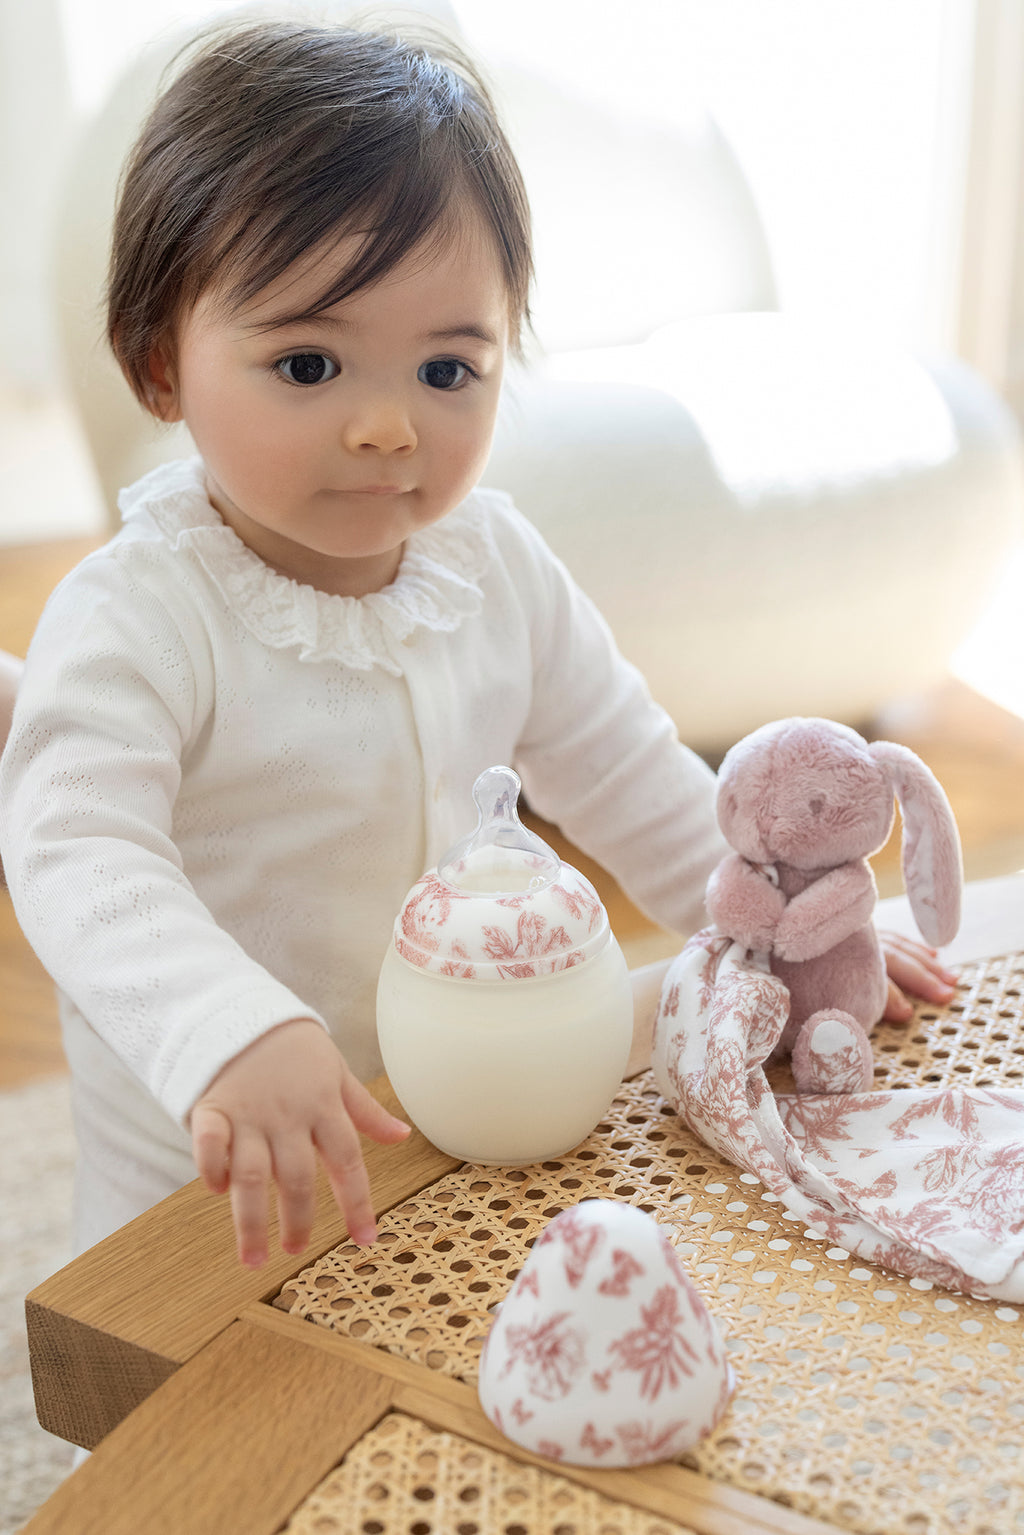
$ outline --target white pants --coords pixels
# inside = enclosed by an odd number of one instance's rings
[[[77,1256],[197,1176],[191,1153],[191,1137],[159,1104],[90,1027],[75,1007],[61,996],[60,1009],[64,1046],[72,1077],[72,1109],[78,1149],[74,1184],[72,1233],[73,1253]]]
[[[90,1027],[68,999],[58,994],[65,1052],[71,1073],[73,1117],[77,1143],[72,1216],[72,1252],[75,1257],[105,1238],[196,1176],[189,1135],[166,1113]],[[89,1458],[89,1451],[77,1448],[70,1469],[74,1471]]]

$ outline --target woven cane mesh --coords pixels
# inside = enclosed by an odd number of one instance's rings
[[[751,1176],[722,1161],[682,1125],[645,1074],[624,1086],[601,1126],[574,1152],[557,1161],[514,1170],[463,1167],[381,1218],[379,1242],[368,1252],[347,1243],[327,1254],[286,1286],[275,1303],[290,1312],[473,1383],[482,1341],[535,1236],[559,1211],[586,1197],[608,1197],[636,1204],[664,1224],[727,1338],[740,1383],[728,1413],[685,1462],[713,1478],[774,1499],[858,1535],[1012,1535],[1024,1531],[1024,1340],[1020,1309],[952,1294],[868,1265],[807,1229]],[[912,1025],[877,1032],[886,1085],[1019,1082],[1024,1063],[1024,955],[964,968],[956,998],[949,1008],[919,1007]]]
[[[909,1025],[880,1024],[872,1033],[875,1085],[882,1089],[981,1086],[1024,1087],[1024,954],[961,967],[956,997],[944,1010],[920,1003]],[[772,1067],[767,1074],[774,1090],[781,1092],[793,1091],[788,1065]]]
[[[545,1468],[527,1465],[451,1433],[437,1431],[401,1413],[388,1414],[353,1446],[343,1462],[313,1491],[293,1516],[283,1535],[495,1535],[685,1535],[694,1535],[690,1528],[612,1500]]]

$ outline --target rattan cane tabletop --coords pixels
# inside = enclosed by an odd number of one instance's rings
[[[426,1147],[414,1173],[394,1174],[390,1152],[374,1174],[381,1237],[371,1250],[353,1246],[326,1200],[311,1264],[272,1263],[261,1288],[236,1274],[221,1208],[194,1187],[165,1203],[164,1228],[142,1217],[135,1239],[76,1261],[87,1287],[113,1261],[133,1298],[111,1297],[108,1271],[93,1300],[79,1301],[61,1275],[35,1293],[35,1358],[52,1428],[90,1444],[122,1417],[89,1465],[33,1521],[30,1532],[234,1529],[374,1535],[686,1535],[848,1531],[868,1535],[1024,1535],[1024,1335],[1020,1308],[950,1293],[858,1261],[789,1214],[752,1176],[724,1163],[680,1124],[644,1071],[625,1084],[602,1124],[572,1155],[515,1170],[461,1166]],[[619,1472],[584,1472],[539,1461],[506,1441],[482,1418],[475,1400],[476,1361],[490,1322],[539,1230],[565,1206],[596,1195],[632,1202],[664,1224],[726,1336],[739,1384],[727,1414],[683,1464]],[[956,998],[947,1009],[918,1007],[912,1025],[875,1031],[876,1078],[884,1087],[1024,1084],[1024,954],[1015,952],[962,964]],[[164,1470],[159,1496],[123,1475],[140,1458]],[[110,1516],[115,1490],[146,1503],[146,1522]],[[98,1364],[117,1411],[81,1386]],[[232,1482],[216,1457],[245,1465]],[[59,1389],[52,1384],[56,1356],[66,1373]]]
[[[343,1243],[284,1286],[275,1306],[471,1384],[492,1315],[544,1225],[568,1205],[596,1196],[637,1204],[664,1225],[725,1333],[740,1383],[730,1411],[685,1463],[717,1480],[776,1499],[846,1531],[919,1534],[1007,1535],[1024,1529],[1024,1335],[1020,1308],[949,1293],[862,1263],[792,1217],[753,1177],[722,1161],[683,1126],[645,1073],[623,1087],[604,1122],[572,1155],[526,1169],[460,1168],[387,1213],[373,1249]],[[913,1024],[876,1030],[877,1076],[885,1085],[1020,1084],[1024,1076],[1024,954],[963,967],[956,1000],[945,1010],[919,1006]]]
[[[455,1535],[480,1535],[484,1531],[501,1531],[505,1535],[695,1535],[693,1529],[569,1481],[554,1468],[525,1465],[496,1450],[486,1448],[457,1434],[439,1432],[404,1413],[390,1413],[357,1443],[341,1465],[304,1501],[287,1525],[285,1535]]]

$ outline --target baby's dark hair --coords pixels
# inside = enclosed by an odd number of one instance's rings
[[[330,235],[368,232],[356,260],[320,297],[316,310],[326,309],[383,277],[426,238],[443,238],[468,204],[495,237],[507,289],[512,345],[517,346],[526,322],[532,266],[529,213],[522,177],[479,73],[450,40],[437,34],[425,42],[374,32],[283,22],[215,29],[185,51],[183,68],[161,94],[124,168],[114,227],[108,287],[107,335],[130,385],[144,404],[150,398],[149,358],[209,287],[221,284],[230,307],[245,304]]]

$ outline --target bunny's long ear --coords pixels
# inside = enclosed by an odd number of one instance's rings
[[[923,762],[907,747],[884,741],[870,744],[870,755],[888,772],[901,808],[903,823],[902,864],[905,887],[914,917],[925,940],[935,946],[949,942],[958,930],[963,873],[959,834],[949,802],[939,782]]]

